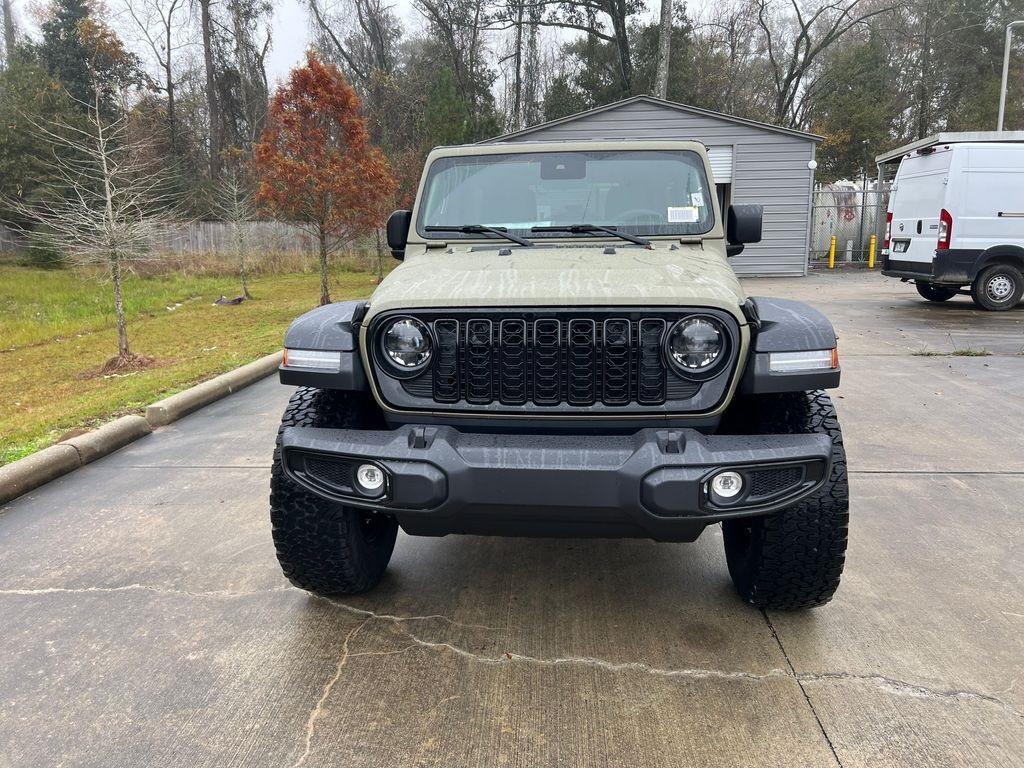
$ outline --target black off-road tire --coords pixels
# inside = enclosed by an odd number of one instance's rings
[[[370,590],[381,580],[393,552],[398,526],[394,518],[328,501],[305,490],[291,481],[283,471],[281,456],[281,436],[285,428],[292,426],[347,428],[365,428],[378,426],[379,412],[369,398],[349,393],[300,387],[293,395],[283,416],[272,463],[270,500],[273,537],[278,559],[285,576],[297,587],[324,595],[356,594]]]
[[[947,301],[955,296],[959,293],[958,289],[945,287],[925,282],[916,282],[916,289],[920,296],[929,301],[934,302],[943,302]]]
[[[742,420],[750,434],[785,434],[814,433],[828,435],[832,441],[832,464],[830,476],[818,491],[793,506],[760,517],[732,520],[723,523],[724,544],[729,571],[737,591],[746,602],[763,609],[797,610],[820,606],[830,601],[839,584],[844,565],[847,543],[849,494],[846,461],[840,426],[831,399],[824,391],[753,397],[742,405]]]
[[[1019,303],[1024,295],[1024,275],[1017,267],[1007,264],[996,264],[985,269],[977,276],[971,287],[972,300],[980,307],[989,311],[1004,311],[1012,309]]]

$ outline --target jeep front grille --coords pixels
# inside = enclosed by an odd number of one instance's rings
[[[407,382],[406,391],[431,397],[436,403],[483,405],[498,403],[509,406],[557,406],[565,404],[580,407],[595,405],[624,406],[632,403],[655,406],[665,403],[668,392],[668,378],[662,356],[662,342],[667,324],[664,318],[542,318],[440,318],[432,321],[436,347],[429,388],[426,382]],[[700,387],[697,383],[680,380],[673,375],[673,397],[689,397]]]

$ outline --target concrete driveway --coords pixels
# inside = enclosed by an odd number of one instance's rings
[[[311,597],[284,582],[274,558],[267,515],[268,467],[275,427],[290,392],[269,379],[2,508],[0,527],[0,765],[196,766],[630,766],[1024,766],[1024,355],[1024,309],[1002,314],[977,313],[965,298],[944,306],[927,305],[909,288],[873,275],[748,282],[749,292],[804,298],[831,315],[840,333],[845,380],[837,395],[852,468],[851,545],[846,575],[834,603],[810,613],[766,615],[743,604],[732,593],[717,528],[691,546],[632,541],[557,541],[400,537],[388,576],[377,592],[341,603]],[[991,356],[914,356],[956,348],[994,352]]]

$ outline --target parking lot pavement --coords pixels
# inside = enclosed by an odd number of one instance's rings
[[[927,305],[906,287],[871,274],[748,281],[748,292],[804,298],[825,311],[837,325],[843,357],[843,387],[836,393],[852,468],[851,544],[846,575],[834,603],[810,613],[765,615],[740,603],[731,590],[717,528],[690,546],[645,542],[400,537],[388,576],[378,591],[342,602],[317,599],[288,586],[276,568],[267,517],[268,467],[276,423],[290,392],[268,379],[5,506],[0,515],[0,766],[54,765],[465,766],[1024,766],[1024,531],[1020,506],[1024,493],[1024,355],[1024,312],[977,313],[961,298],[946,306]],[[991,356],[918,356],[922,350],[985,349]]]

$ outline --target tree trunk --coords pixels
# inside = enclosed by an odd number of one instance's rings
[[[377,275],[378,283],[382,281],[384,276],[383,274],[384,252],[382,236],[382,231],[379,227],[375,230],[376,240],[376,253]]]
[[[7,60],[10,61],[14,49],[15,41],[15,34],[13,12],[11,4],[11,0],[0,0],[2,4],[5,50]]]
[[[522,126],[522,78],[523,22],[524,9],[522,0],[517,0],[516,5],[515,35],[514,42],[515,49],[514,54],[514,84],[512,124],[512,130],[519,130]]]
[[[110,265],[112,282],[114,294],[115,313],[118,335],[118,344],[119,348],[118,359],[127,360],[131,355],[128,339],[123,299],[121,265],[119,256],[115,254],[110,257]]]
[[[661,9],[657,71],[655,83],[655,95],[661,99],[667,99],[668,91],[669,67],[670,63],[673,10],[672,0],[661,0]]]
[[[173,77],[172,58],[171,54],[173,50],[172,29],[169,21],[166,27],[166,64],[165,68],[167,101],[167,111],[168,131],[171,153],[176,155],[177,151],[176,101],[175,85]]]
[[[319,244],[320,294],[320,305],[323,306],[331,303],[329,292],[328,257],[327,236],[325,232],[321,231],[318,236]]]
[[[248,275],[247,252],[246,241],[243,229],[243,223],[236,221],[233,225],[239,262],[240,276],[240,280],[242,295],[246,300],[252,299],[248,289]]]
[[[632,95],[632,82],[633,72],[627,25],[627,12],[624,0],[615,0],[611,3],[610,14],[618,54],[623,98]]]
[[[210,170],[211,180],[216,182],[220,178],[221,166],[222,138],[222,130],[219,99],[217,92],[213,44],[212,21],[210,11],[211,0],[199,0],[201,12],[201,23],[206,80],[206,94],[208,105],[210,128]]]

